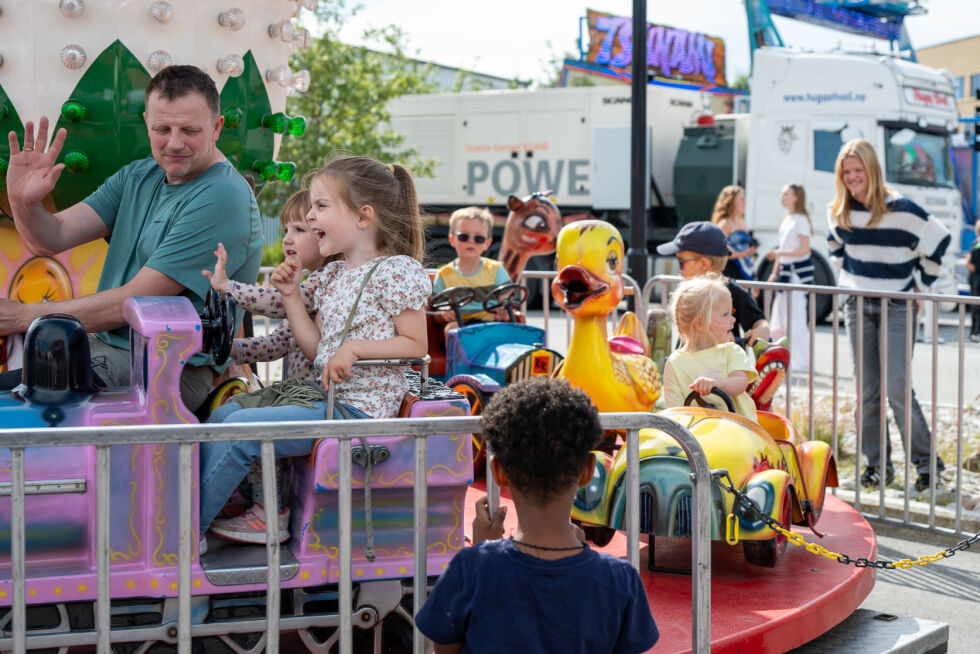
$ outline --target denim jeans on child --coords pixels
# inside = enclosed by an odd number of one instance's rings
[[[881,470],[880,402],[882,386],[885,380],[881,380],[881,300],[877,298],[864,298],[862,333],[857,333],[857,302],[855,297],[849,297],[845,304],[844,317],[853,355],[856,360],[858,336],[863,346],[861,366],[862,376],[861,396],[862,400],[861,414],[856,416],[861,425],[861,449],[867,464]],[[906,417],[905,397],[906,385],[912,383],[906,371],[905,356],[907,322],[908,321],[906,300],[888,300],[887,325],[887,399],[904,442]],[[911,462],[919,473],[929,473],[930,433],[914,391],[910,390]],[[893,472],[890,437],[886,421],[886,460],[884,471]],[[944,470],[944,463],[937,457],[937,472]],[[855,380],[857,368],[855,364]]]
[[[225,441],[221,442],[202,442],[200,448],[200,525],[202,534],[206,531],[251,467],[254,459],[261,457],[261,441]],[[233,399],[212,413],[208,423],[237,422],[274,422],[323,420],[326,412],[326,401],[317,402],[311,407],[288,405],[245,409]],[[311,453],[316,438],[300,438],[275,441],[275,454],[277,459],[307,455]],[[334,410],[334,419],[344,419],[339,406],[353,419],[366,419],[371,417],[349,405],[337,405]]]

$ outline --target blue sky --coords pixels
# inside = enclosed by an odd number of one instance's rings
[[[543,79],[546,66],[551,54],[577,50],[580,17],[584,16],[587,8],[628,16],[632,10],[632,0],[594,0],[580,4],[574,0],[425,0],[361,0],[363,7],[342,35],[345,41],[355,43],[365,26],[399,25],[406,33],[409,45],[419,58],[441,64],[465,68],[499,76],[535,80]],[[698,31],[724,39],[727,53],[727,72],[730,80],[739,73],[748,73],[748,40],[744,7],[741,0],[647,0],[649,22]],[[925,0],[930,14],[908,18],[907,25],[915,48],[980,34],[980,12],[976,0]],[[870,40],[777,17],[776,24],[786,44],[819,51],[838,47],[866,50],[874,43]],[[887,47],[887,43],[877,41],[880,51]]]

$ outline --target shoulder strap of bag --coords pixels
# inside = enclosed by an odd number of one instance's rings
[[[347,338],[359,301],[368,282],[375,271],[388,257],[383,257],[378,259],[363,278],[351,309],[346,319],[344,327],[341,334],[340,344],[346,343]]]

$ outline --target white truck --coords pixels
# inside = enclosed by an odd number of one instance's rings
[[[630,204],[630,86],[614,85],[536,90],[486,91],[404,96],[390,102],[391,127],[405,137],[405,144],[418,148],[422,156],[437,161],[433,177],[416,179],[420,201],[433,214],[447,213],[460,206],[480,205],[505,214],[508,195],[550,190],[564,215],[589,212],[625,226]],[[648,131],[651,195],[655,216],[673,209],[673,162],[685,127],[702,115],[721,110],[726,98],[705,93],[690,85],[651,84],[648,99]],[[436,258],[452,255],[437,222],[429,237],[435,239]],[[664,228],[677,229],[672,215],[661,220]]]
[[[784,212],[779,203],[780,190],[787,182],[803,183],[815,232],[813,247],[823,267],[827,226],[827,206],[835,195],[834,165],[841,145],[852,138],[864,138],[873,145],[883,166],[885,183],[923,207],[946,225],[954,237],[944,260],[944,273],[939,284],[940,292],[956,294],[955,257],[958,252],[962,207],[949,154],[950,136],[959,128],[951,76],[926,66],[888,56],[865,54],[804,53],[778,48],[761,48],[754,53],[750,116],[734,117],[737,163],[732,180],[745,180],[748,224],[761,243],[760,252],[776,244],[779,221]]]
[[[948,226],[956,242],[949,248],[942,290],[955,293],[953,258],[957,251],[961,206],[948,155],[949,137],[958,127],[951,77],[929,67],[881,55],[808,53],[782,48],[760,48],[755,51],[749,114],[721,113],[727,97],[705,93],[688,85],[650,84],[648,95],[650,208],[649,246],[672,237],[680,222],[709,219],[712,201],[724,184],[741,183],[747,191],[747,220],[760,243],[760,253],[776,246],[778,227],[783,211],[778,200],[782,186],[790,182],[804,183],[816,233],[817,283],[833,284],[833,274],[825,259],[826,206],[834,196],[834,162],[842,142],[860,136],[872,142],[884,166],[886,182],[924,207]],[[406,96],[390,103],[392,127],[425,157],[437,160],[434,177],[416,180],[421,203],[437,215],[473,203],[504,211],[508,194],[550,190],[564,214],[589,213],[620,225],[627,240],[630,191],[630,86],[602,86],[526,91],[496,91]],[[683,138],[700,117],[714,112],[717,125],[713,138]],[[690,164],[692,148],[699,148],[704,165]],[[692,191],[702,202],[691,204]]]

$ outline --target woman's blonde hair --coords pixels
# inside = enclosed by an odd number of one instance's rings
[[[795,200],[792,212],[797,214],[801,214],[805,216],[810,226],[810,234],[813,235],[813,226],[812,221],[806,208],[806,195],[804,187],[800,184],[796,183],[789,183],[785,187],[793,192],[795,196]]]
[[[740,193],[744,193],[744,189],[740,186],[736,185],[730,185],[725,187],[720,191],[713,209],[711,218],[711,222],[717,225],[722,219],[731,218],[734,214],[734,206],[735,200]]]
[[[830,206],[832,218],[837,226],[849,231],[853,226],[850,220],[850,205],[853,198],[843,181],[843,163],[846,158],[855,158],[860,161],[868,176],[868,193],[863,203],[872,215],[866,227],[871,228],[876,226],[887,211],[887,199],[892,190],[884,184],[880,165],[876,154],[870,143],[863,139],[853,139],[842,146],[835,163],[835,180],[836,194]]]
[[[706,273],[681,282],[674,291],[670,299],[671,319],[685,342],[692,342],[692,336],[700,331],[705,330],[710,322],[712,309],[717,298],[729,292],[722,276],[715,273]]]
[[[414,183],[409,170],[398,164],[384,164],[372,158],[363,156],[340,155],[329,159],[324,166],[307,174],[304,179],[304,185],[308,188],[316,178],[328,177],[340,183],[339,193],[342,202],[353,211],[358,211],[367,205],[373,208],[378,226],[376,248],[382,254],[390,256],[397,255],[409,256],[421,262],[424,254],[424,232]]]

